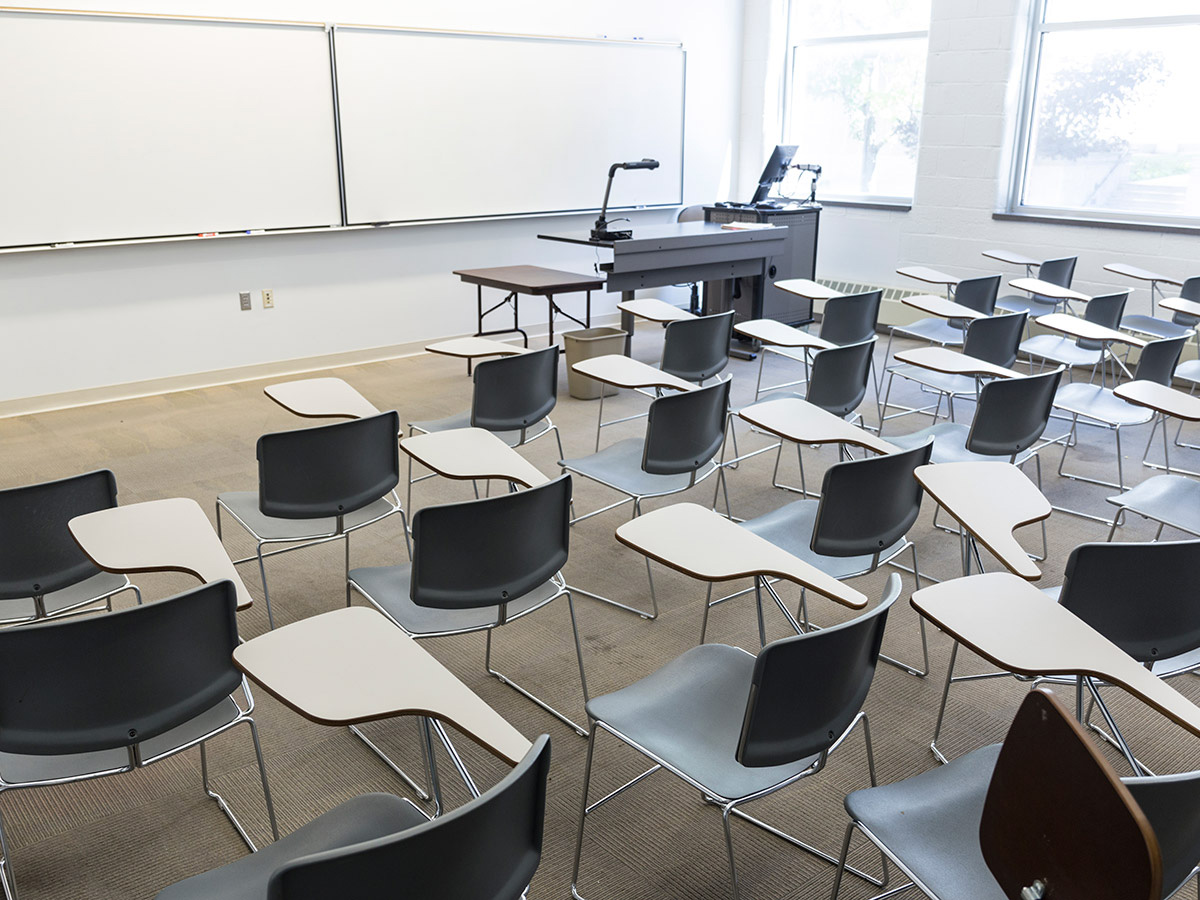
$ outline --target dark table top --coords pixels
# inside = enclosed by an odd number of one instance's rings
[[[717,223],[687,222],[640,225],[633,228],[633,235],[630,239],[601,241],[592,239],[589,231],[585,231],[539,234],[537,238],[549,240],[611,248],[620,245],[622,249],[635,252],[650,249],[658,249],[654,246],[668,240],[674,246],[698,246],[715,242],[732,243],[760,240],[783,240],[787,233],[786,226],[782,227],[743,229],[726,229]]]
[[[604,276],[588,275],[530,265],[518,265],[464,270],[454,270],[453,274],[458,275],[464,282],[532,295],[547,295],[601,289],[605,283]]]

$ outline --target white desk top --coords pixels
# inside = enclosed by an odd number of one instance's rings
[[[1063,313],[1052,313],[1038,317],[1034,320],[1040,325],[1063,333],[1073,337],[1109,343],[1124,343],[1137,347],[1145,347],[1147,340],[1091,322],[1083,318]]]
[[[379,414],[380,410],[370,403],[354,388],[340,378],[326,377],[301,380],[267,386],[263,391],[266,395],[289,411],[304,417],[330,417],[363,418]]]
[[[988,573],[948,581],[914,592],[910,603],[925,617],[967,647],[1007,671],[1025,675],[1056,674],[1092,676],[1116,684],[1194,734],[1200,735],[1200,709],[1061,605],[1024,580],[1008,573]]]
[[[1035,278],[1017,278],[1008,282],[1009,286],[1016,289],[1058,300],[1074,300],[1084,302],[1091,300],[1090,296],[1052,283]]]
[[[804,444],[843,443],[866,448],[881,454],[895,453],[897,448],[873,434],[799,398],[780,398],[751,405],[739,411],[738,415],[749,423],[790,441]]]
[[[480,337],[463,337],[438,342],[424,346],[427,352],[461,358],[473,359],[494,356],[517,355],[527,352],[524,347]]]
[[[459,480],[485,480],[492,479],[515,482],[530,488],[545,483],[550,479],[493,433],[481,428],[463,428],[406,437],[399,441],[400,448],[415,460],[443,477]]]
[[[934,316],[949,319],[963,319],[972,320],[986,317],[984,314],[964,305],[933,295],[915,295],[900,298],[903,304]]]
[[[1021,377],[1025,374],[1012,369],[1002,367],[978,358],[960,353],[941,346],[926,346],[900,351],[894,354],[895,359],[900,362],[939,372],[958,375],[1007,377]]]
[[[1180,391],[1153,381],[1136,380],[1118,385],[1113,392],[1116,396],[1136,405],[1147,407],[1169,416],[1193,422],[1200,421],[1200,397]]]
[[[1179,297],[1172,297],[1161,300],[1159,305],[1166,309],[1197,317],[1200,317],[1200,302]]]
[[[171,498],[104,509],[70,519],[68,528],[84,552],[99,568],[115,573],[174,571],[189,573],[205,583],[228,579],[235,584],[238,610],[249,608],[253,601],[204,512],[195,501],[187,498]]]
[[[896,268],[897,273],[917,280],[932,284],[957,285],[962,279],[929,267],[916,265]]]
[[[312,721],[333,726],[348,725],[405,715],[427,716],[448,723],[503,760],[516,765],[532,746],[517,730],[413,640],[374,609],[353,606],[322,614],[278,628],[239,646],[232,656],[238,668],[280,701]]]
[[[694,389],[696,385],[669,374],[655,367],[620,354],[607,354],[578,362],[572,367],[574,371],[610,385],[622,388],[658,387],[686,391]]]
[[[622,543],[665,565],[698,579],[711,582],[758,576],[774,576],[791,581],[852,608],[861,609],[867,605],[866,596],[708,508],[690,503],[680,503],[650,511],[618,527],[616,537]]]
[[[616,307],[622,311],[647,320],[660,323],[697,318],[692,313],[674,306],[656,298],[642,298],[619,302]]]
[[[1171,277],[1162,275],[1139,267],[1121,263],[1110,263],[1103,266],[1104,270],[1136,279],[1146,281],[1156,281],[1181,286],[1183,282]]]
[[[1050,517],[1051,505],[1032,482],[1016,467],[1006,462],[960,462],[919,466],[914,474],[927,493],[1012,572],[1027,580],[1038,580],[1042,574],[1013,536],[1013,531],[1018,527]]]
[[[763,344],[787,347],[811,347],[815,349],[828,349],[836,345],[813,334],[772,319],[756,319],[735,324],[734,330],[747,337],[761,341]]]
[[[1014,265],[1029,266],[1040,266],[1042,261],[1016,252],[1003,249],[992,249],[982,251],[983,256],[994,259]]]
[[[841,293],[812,280],[799,278],[775,281],[774,286],[787,292],[812,300],[825,300],[842,295]]]

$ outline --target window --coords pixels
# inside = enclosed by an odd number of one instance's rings
[[[910,204],[914,188],[930,14],[930,0],[808,0],[790,4],[791,55],[786,89],[784,143],[798,145],[797,160],[822,164],[821,199]]]
[[[1028,70],[1009,207],[1011,212],[1070,216],[1075,218],[1192,225],[1200,224],[1200,119],[1194,112],[1200,81],[1200,8],[1194,0],[1145,0],[1135,5],[1123,0],[1039,0],[1034,6],[1029,48]]]

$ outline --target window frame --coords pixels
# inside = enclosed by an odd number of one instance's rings
[[[1200,14],[1190,15],[1142,16],[1112,19],[1078,20],[1049,23],[1045,21],[1047,0],[1031,0],[1021,84],[1021,90],[1005,206],[995,217],[1065,221],[1077,223],[1169,231],[1192,231],[1200,228],[1200,214],[1189,216],[1133,212],[1105,209],[1087,209],[1038,205],[1023,202],[1029,159],[1037,83],[1042,61],[1043,36],[1050,33],[1107,30],[1117,27],[1139,28],[1178,25],[1200,25]]]
[[[925,42],[926,72],[922,80],[922,95],[927,86],[929,23],[924,30],[833,35],[799,40],[793,40],[795,2],[788,2],[787,52],[782,99],[780,143],[789,143],[794,108],[796,68],[800,50],[807,47],[872,43],[923,38]],[[914,168],[913,182],[909,193],[904,195],[859,193],[836,194],[818,197],[822,205],[890,209],[907,211],[913,206],[918,171]],[[917,154],[918,163],[921,146],[918,137]],[[922,96],[922,118],[925,98]]]

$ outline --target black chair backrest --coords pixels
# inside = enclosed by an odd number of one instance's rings
[[[497,606],[518,598],[548,581],[568,560],[572,476],[564,475],[534,488],[483,499],[423,508],[412,516],[413,545],[410,596],[416,605],[445,609],[458,609]]]
[[[1195,771],[1159,776],[1122,778],[1123,782],[1146,817],[1156,837],[1162,857],[1162,877],[1163,895],[1171,896],[1190,874],[1200,856],[1200,772]]]
[[[479,797],[439,817],[396,834],[296,859],[274,871],[268,885],[267,900],[328,900],[339,896],[361,900],[390,900],[399,896],[428,900],[519,900],[537,869],[542,852],[547,778],[550,764],[549,736],[541,735],[524,758],[502,781]]]
[[[1086,305],[1084,312],[1084,319],[1107,328],[1118,329],[1130,292],[1126,290],[1118,293],[1093,297]],[[1081,339],[1077,339],[1076,344],[1084,349],[1097,350],[1102,349],[1103,343]]]
[[[99,570],[82,551],[69,532],[67,523],[75,516],[117,506],[115,477],[110,470],[104,469],[53,481],[0,490],[0,600],[38,596],[67,587],[97,574]]]
[[[658,398],[651,402],[643,452],[642,469],[651,474],[675,475],[695,472],[715,457],[723,443],[731,380],[726,380],[690,391]]]
[[[1194,276],[1186,279],[1179,291],[1179,296],[1184,299],[1195,300],[1200,300],[1200,276]],[[1200,324],[1200,318],[1183,312],[1175,312],[1172,317],[1172,322],[1190,327],[1194,327]]]
[[[526,429],[545,418],[555,407],[557,398],[559,346],[555,345],[538,350],[481,362],[475,367],[471,425],[494,432]]]
[[[863,342],[821,350],[814,355],[805,397],[806,401],[840,417],[844,417],[859,407],[866,394],[875,337]]]
[[[729,346],[732,335],[734,311],[730,310],[723,313],[669,322],[666,327],[660,369],[686,381],[701,382],[719,373],[729,364]]]
[[[1086,543],[1073,548],[1067,562],[1059,602],[1141,663],[1165,659],[1200,648],[1200,601],[1195,592],[1196,573],[1200,571],[1200,539],[1177,542],[1113,543]]]
[[[267,434],[260,437],[257,447],[259,467],[259,506],[264,515],[293,519],[329,517],[347,514],[374,502],[396,487],[399,481],[399,413],[390,411],[375,416],[313,428]]]
[[[996,315],[971,321],[968,326],[963,350],[964,354],[1007,368],[1013,366],[1016,361],[1020,342],[1028,313],[1021,312],[1004,315]]]
[[[813,551],[825,556],[848,557],[877,553],[889,547],[904,536],[918,516],[923,490],[913,474],[916,467],[929,463],[933,443],[932,438],[922,446],[886,455],[837,463],[826,470],[810,546]]]
[[[900,575],[890,574],[880,601],[873,609],[848,622],[772,642],[758,652],[736,757],[745,766],[771,766],[789,763],[827,750],[859,713],[869,690],[878,658],[888,613],[901,591]]]
[[[1183,348],[1190,336],[1186,335],[1180,337],[1155,340],[1148,343],[1142,348],[1134,374],[1134,379],[1154,381],[1167,386],[1171,385],[1173,374]]]
[[[819,334],[824,339],[839,345],[858,343],[875,335],[882,294],[881,289],[858,294],[833,297],[825,302]]]
[[[1042,263],[1037,272],[1037,279],[1063,287],[1070,288],[1077,260],[1076,256],[1046,260]]]
[[[102,615],[0,630],[0,752],[39,755],[82,753],[130,746],[155,737],[209,709],[236,689],[242,680],[231,659],[238,642],[235,587],[225,580],[204,585],[170,598]]]
[[[961,280],[955,288],[954,295],[955,302],[968,307],[986,316],[991,316],[994,311],[1001,279],[1001,275],[991,275]]]
[[[978,454],[1010,458],[1028,449],[1040,438],[1047,425],[1063,370],[1061,367],[1054,370],[1034,375],[993,380],[982,386],[976,411],[966,442],[966,449]]]

